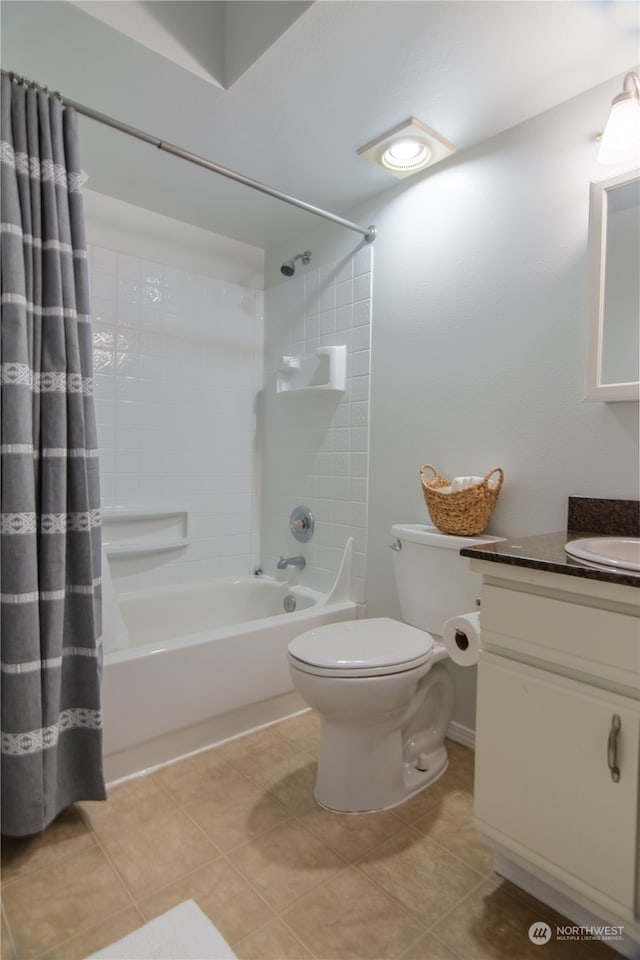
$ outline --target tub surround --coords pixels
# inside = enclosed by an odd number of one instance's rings
[[[302,552],[307,562],[300,582],[322,592],[328,591],[341,561],[342,548],[348,537],[354,537],[352,599],[365,604],[368,515],[368,460],[370,359],[373,259],[372,246],[351,247],[343,257],[326,258],[314,244],[308,244],[314,255],[310,267],[299,267],[294,278],[279,280],[265,291],[265,316],[264,389],[261,395],[259,424],[262,431],[262,485],[261,566],[268,572],[274,571],[279,557]],[[301,552],[288,527],[291,510],[300,503],[309,507],[316,521],[314,537]],[[287,365],[291,357],[301,365],[296,369]],[[291,248],[284,248],[283,258],[291,257]]]
[[[262,294],[252,278],[261,271],[262,251],[95,193],[90,198],[86,221],[89,243],[96,409],[100,460],[102,508],[111,509],[110,534],[125,532],[121,521],[112,522],[127,509],[140,515],[159,506],[189,512],[191,528],[188,538],[183,524],[167,534],[164,552],[146,556],[123,543],[113,558],[112,576],[117,594],[248,573],[260,562],[259,519],[259,460],[255,448],[256,421],[255,401],[262,384]],[[153,546],[156,552],[161,535],[157,532]]]

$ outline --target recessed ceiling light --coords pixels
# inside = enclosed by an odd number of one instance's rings
[[[455,152],[456,147],[431,128],[413,117],[390,131],[359,149],[358,154],[374,164],[381,166],[397,178],[405,178],[436,163]]]
[[[392,171],[401,171],[412,172],[425,166],[431,157],[431,152],[427,145],[414,139],[402,139],[388,147],[382,155],[382,164]]]

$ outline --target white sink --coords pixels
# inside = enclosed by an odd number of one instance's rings
[[[565,551],[572,556],[593,563],[602,564],[635,571],[640,571],[640,538],[620,537],[593,537],[574,540],[565,545]]]

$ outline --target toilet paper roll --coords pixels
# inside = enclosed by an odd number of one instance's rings
[[[453,617],[445,622],[443,629],[443,642],[452,661],[461,666],[469,666],[477,664],[481,646],[480,639],[480,620],[479,613],[474,612]]]

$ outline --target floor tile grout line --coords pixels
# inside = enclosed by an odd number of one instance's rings
[[[76,932],[62,941],[57,942],[41,953],[33,957],[32,960],[50,960],[53,951],[59,950],[79,936],[88,936],[100,926],[104,923],[131,909],[135,909],[141,920],[140,926],[144,925],[146,922],[136,904],[134,903],[101,919],[91,926],[81,931]],[[16,958],[16,960],[22,960],[22,958]]]
[[[82,855],[95,848],[105,852],[99,839],[94,832],[90,830],[93,842],[79,849],[50,861],[20,876],[8,881],[3,878],[2,883],[7,890],[12,888],[19,884],[27,883],[31,883],[36,876],[44,870],[49,870]],[[8,919],[9,914],[5,911],[5,915]],[[5,905],[3,901],[3,911]]]
[[[212,847],[217,856],[212,859],[217,859],[223,856],[223,852],[209,836],[204,829],[195,819],[186,808],[179,804],[178,803],[177,811],[183,814],[197,829],[201,833],[205,839]],[[198,869],[197,867],[193,869]]]
[[[279,799],[270,788],[270,787],[276,784],[266,783],[246,773],[244,769],[238,766],[233,766],[232,764],[234,770],[244,776],[259,788],[269,793]],[[305,751],[302,755],[306,758],[307,762],[316,763],[316,759]]]
[[[161,767],[153,771],[149,774],[154,780],[171,798],[175,802],[181,805],[182,803],[177,794],[168,786],[163,781],[158,775],[164,771],[177,766],[183,763],[187,763],[209,753],[216,753],[221,748],[218,746],[214,746],[210,748],[202,750],[195,754],[189,756],[176,758],[174,761],[169,761]],[[216,758],[232,772],[237,774],[238,770],[221,755]],[[224,769],[223,774],[229,772]]]
[[[454,950],[438,938],[429,930],[422,932],[401,955],[397,960],[414,960],[412,952],[416,945],[426,936],[431,936],[438,940],[438,942],[451,952],[457,960],[466,960],[466,958],[461,958],[458,952]]]
[[[278,916],[278,920],[283,924],[289,933],[304,947],[314,960],[323,960],[311,947],[308,943],[306,943],[302,937],[294,931],[292,927],[286,921],[283,916]]]
[[[482,886],[486,881],[487,878],[481,878],[479,882],[472,887],[449,908],[428,928],[428,933],[433,933],[436,926],[448,918],[447,917],[467,901],[471,897],[479,891]],[[440,937],[437,937],[450,949],[451,949],[445,940]]]
[[[270,922],[277,917],[277,913],[274,907],[269,903],[261,892],[251,881],[227,856],[223,854],[223,858],[227,863],[241,878],[259,898],[271,912],[272,916],[257,928],[258,929]],[[248,936],[251,934],[247,934],[244,936]],[[249,933],[255,932],[254,930]]]
[[[18,960],[18,954],[13,933],[7,912],[6,913],[4,902],[1,906],[2,917],[9,936],[12,960]]]
[[[463,895],[459,898],[453,906],[445,910],[444,914],[427,926],[422,918],[416,916],[401,900],[388,890],[373,877],[370,877],[364,870],[360,869],[360,865],[363,861],[359,863],[352,864],[359,872],[364,877],[376,886],[389,898],[400,905],[406,913],[423,926],[425,932],[430,932],[436,924],[446,917],[447,914],[456,907],[484,882],[488,879],[488,875],[484,876],[481,875],[462,860],[461,862],[475,873],[479,880]],[[410,828],[422,839],[429,839],[420,834],[414,827]],[[454,856],[451,852],[441,847],[447,853]]]
[[[381,891],[387,899],[389,899],[393,904],[398,906],[405,915],[415,920],[423,927],[423,932],[419,935],[422,937],[427,930],[427,928],[421,919],[415,916],[406,906],[402,901],[384,887],[374,878],[367,875],[360,867],[363,860],[347,864],[353,868],[367,881],[371,883]],[[408,829],[420,836],[410,825],[404,824],[402,829]],[[393,838],[389,838],[380,846],[382,847]],[[373,850],[363,856],[368,856],[375,851]]]
[[[329,847],[332,851],[336,853],[350,865],[356,865],[366,857],[373,855],[380,848],[392,840],[396,833],[400,832],[405,829],[409,829],[413,826],[396,817],[398,822],[397,829],[374,845],[358,854],[354,859],[350,859],[340,852],[337,846],[333,846],[332,842],[314,831],[312,827],[301,821],[301,825],[303,826],[319,840]]]
[[[164,784],[156,775],[156,770],[149,775],[162,791],[168,795],[173,802],[180,806],[180,802],[171,789]],[[179,759],[176,763],[180,762]]]
[[[259,833],[244,839],[225,851],[218,847],[213,839],[209,837],[205,829],[197,822],[186,806],[179,806],[179,808],[198,828],[202,832],[203,832],[209,841],[218,851],[220,856],[224,856],[238,849],[244,845],[268,834],[290,820],[296,817],[289,808],[285,807],[288,815],[279,822]]]
[[[216,848],[217,854],[215,857],[202,863],[190,870],[175,876],[171,880],[159,887],[149,894],[145,894],[145,897],[135,900],[135,904],[142,916],[145,923],[149,922],[146,917],[140,905],[142,900],[149,896],[156,896],[169,888],[176,883],[183,881],[211,864],[224,859],[231,868],[245,881],[258,896],[264,904],[268,907],[272,914],[269,920],[275,919],[276,915],[274,908],[267,902],[260,892],[248,879],[242,871],[234,864],[229,859],[224,852]],[[186,810],[181,808],[183,813],[190,817]],[[214,843],[207,837],[208,842],[212,844]]]
[[[31,878],[40,871],[56,864],[64,862],[79,854],[89,849],[98,842],[94,832],[88,824],[88,832],[93,838],[93,844],[89,844],[55,858],[50,861],[32,869],[20,875],[8,878],[2,876],[2,886],[6,889],[8,889],[16,884]]]
[[[260,896],[261,898],[274,913],[277,918],[282,919],[283,913],[287,911],[296,903],[301,899],[324,883],[328,883],[350,866],[352,865],[337,853],[336,855],[344,863],[341,869],[336,868],[335,872],[327,879],[319,881],[280,910],[276,909],[273,905],[269,903],[257,887],[255,887],[250,878],[240,867],[236,866],[230,858],[223,854],[230,864],[249,884]],[[303,824],[300,822],[298,817],[292,817],[287,821],[292,820],[297,822],[299,826],[306,830]],[[271,833],[281,825],[279,824],[267,832]],[[328,847],[331,853],[335,855],[335,851],[332,848]],[[311,835],[315,840],[319,840],[315,835]],[[239,849],[236,846],[235,850]],[[260,835],[265,836],[265,834]]]
[[[323,884],[331,882],[335,877],[353,864],[324,840],[312,832],[301,820],[300,816],[284,804],[289,815],[278,823],[258,835],[245,839],[227,851],[220,851],[220,858],[225,859],[228,863],[250,887],[273,913],[274,917],[284,922],[283,913],[287,911],[302,898]],[[278,910],[266,899],[257,886],[252,882],[251,877],[231,860],[230,855],[259,838],[263,838],[275,831],[284,824],[294,821],[315,840],[319,842],[334,854],[342,861],[343,867],[336,870],[334,874],[326,880],[322,880],[286,905],[282,910]],[[193,819],[186,808],[181,807],[182,811],[188,816]],[[303,944],[307,949],[315,956],[307,944]],[[266,792],[264,785],[259,785]],[[405,825],[400,824],[401,828]]]
[[[132,902],[132,905],[136,907],[143,918],[145,924],[147,921],[139,905],[140,898],[136,898],[133,892],[129,887],[122,873],[110,856],[107,849],[100,843],[103,853],[125,889]],[[204,835],[204,839],[213,848],[216,855],[205,861],[191,871],[172,877],[168,884],[164,884],[151,893],[145,895],[151,896],[173,883],[184,878],[184,877],[219,858],[222,854],[213,845],[209,838]],[[202,834],[202,829],[198,828]]]
[[[122,831],[114,831],[113,836],[109,833],[101,833],[99,829],[89,820],[89,827],[95,838],[97,843],[103,846],[116,838]],[[152,816],[149,820],[153,819],[160,822],[174,815],[180,806],[176,803],[174,808],[162,812]],[[108,803],[108,799],[104,802]]]
[[[126,909],[137,906],[122,877],[93,831],[89,825],[93,835],[94,843],[64,857],[57,859],[26,875],[23,880],[32,882],[34,877],[39,871],[68,861],[94,848],[100,851],[115,874],[115,878],[123,889],[130,902],[127,906],[101,917],[87,928],[86,933]],[[3,901],[2,908],[11,937],[14,956],[18,958],[18,953],[12,924],[5,904]],[[63,945],[73,937],[68,937],[63,941],[58,942],[34,957],[34,960],[44,956],[48,956],[48,951]]]
[[[431,932],[434,926],[443,920],[449,912],[454,909],[482,884],[489,879],[489,875],[481,875],[475,870],[446,848],[443,847],[435,841],[432,841],[448,854],[452,856],[473,872],[478,877],[477,881],[467,892],[460,897],[452,907],[446,909],[443,915],[427,926],[421,918],[416,917],[402,902],[402,901],[389,891],[372,877],[369,877],[363,870],[359,871],[366,877],[374,883],[389,896],[402,905],[407,912],[425,927],[426,932]],[[432,839],[423,836],[422,834],[420,839]]]
[[[325,886],[334,882],[338,876],[344,872],[344,870],[337,872],[332,876],[316,885],[291,903],[281,912],[276,916],[289,928],[286,918],[286,914],[305,897],[314,892],[317,892],[321,886]],[[416,919],[404,905],[362,872],[358,871],[365,880],[374,884],[380,890],[387,900],[391,901],[391,905],[405,915],[406,918],[415,920]],[[297,937],[309,951],[316,960],[332,960],[332,958],[318,957],[309,944],[298,935]],[[415,942],[423,937],[427,931],[424,927]],[[354,867],[356,865],[348,863],[347,869]]]
[[[293,814],[291,809],[282,801],[267,789],[264,784],[260,784],[256,781],[248,777],[230,764],[227,764],[232,772],[236,775],[241,776],[247,781],[247,785],[260,791],[262,796],[266,795],[270,798],[276,800],[287,812],[291,817]],[[196,800],[190,799],[186,802],[180,798],[177,794],[171,792],[170,787],[164,787],[176,804],[178,808],[189,815],[193,820],[193,816],[189,813],[189,808],[197,803],[201,803],[206,802],[207,798],[205,797]],[[203,828],[194,820],[202,831]]]
[[[282,916],[276,914],[247,934],[229,943],[233,950],[240,946],[244,940],[257,934],[264,930],[267,926],[275,921],[281,923],[294,938],[311,956],[315,960],[322,960],[322,958],[317,958],[317,956],[298,934],[287,924]]]
[[[489,873],[483,874],[475,867],[462,858],[460,854],[456,853],[434,838],[425,834],[421,834],[422,838],[429,840],[445,852],[461,863],[466,867],[471,870],[482,879],[486,879],[489,877]]]
[[[159,895],[175,884],[180,883],[192,875],[218,861],[223,858],[223,854],[219,853],[217,855],[200,863],[196,867],[181,873],[173,875],[169,881],[145,893],[141,898],[134,898],[135,905],[143,915],[145,924],[154,918],[147,919],[141,905],[144,900],[154,897]]]
[[[234,771],[262,790],[279,800],[279,798],[273,794],[268,785],[247,773],[246,768],[235,763],[221,752],[218,757]],[[278,721],[263,729],[273,730],[280,739],[288,746],[295,746],[301,755],[311,762],[316,764],[317,760],[311,752],[295,743],[277,730],[279,723],[284,721]],[[230,741],[199,752],[195,756],[208,752],[221,751],[228,744],[250,738],[261,731],[257,731],[252,734],[237,737]],[[152,771],[147,775],[153,776],[177,803],[182,806],[181,802],[171,790],[156,777],[158,770]],[[178,758],[173,762],[177,764],[191,758]],[[174,765],[169,762],[160,769]],[[286,805],[283,801],[278,801]]]
[[[112,859],[104,844],[98,840],[98,846],[109,865],[114,872],[117,879],[125,891],[133,906],[136,906],[135,898],[129,889],[120,870]]]
[[[405,915],[421,925],[423,929],[420,935],[420,939],[428,930],[428,928],[420,917],[418,917],[397,897],[383,886],[374,878],[369,876],[355,864],[353,866],[364,879],[375,886],[387,899],[391,901],[393,905],[398,907]]]

